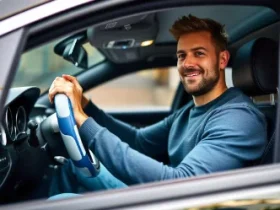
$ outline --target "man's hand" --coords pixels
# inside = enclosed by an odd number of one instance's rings
[[[56,77],[56,78],[53,82],[49,90],[49,99],[51,103],[53,103],[54,97],[57,93],[61,93],[66,95],[67,96],[68,96],[71,101],[73,109],[74,116],[78,127],[80,127],[88,117],[83,111],[83,107],[85,107],[88,102],[88,100],[83,96],[83,92],[82,88],[75,77],[68,75],[62,75],[62,77]]]

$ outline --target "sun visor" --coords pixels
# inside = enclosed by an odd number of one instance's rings
[[[139,48],[142,47],[148,46],[153,44],[158,32],[158,24],[154,14],[147,15],[135,16],[124,19],[114,20],[103,24],[93,28],[87,29],[87,36],[89,41],[91,45],[98,48],[104,52],[112,61],[120,63],[124,62],[133,61],[139,59]]]

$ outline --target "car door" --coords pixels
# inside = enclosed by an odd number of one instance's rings
[[[237,200],[244,200],[259,198],[265,198],[265,200],[256,202],[256,205],[268,202],[267,197],[272,202],[277,203],[279,198],[280,188],[280,168],[278,163],[274,165],[256,167],[249,169],[243,169],[193,178],[186,180],[178,180],[132,187],[128,189],[111,191],[107,193],[94,193],[68,200],[52,201],[37,201],[15,204],[4,207],[2,209],[97,209],[145,209],[174,209],[197,208],[202,208],[208,205],[214,205],[215,208],[220,205],[224,208],[223,202]],[[1,50],[0,57],[3,72],[10,72],[9,79],[5,78],[5,85],[6,94],[12,77],[16,70],[16,65],[19,60],[19,54],[22,50],[21,43],[25,43],[26,37],[23,30],[19,30],[4,36],[0,37]],[[12,40],[14,48],[10,48],[8,52],[5,52],[4,43],[11,43]],[[160,7],[162,2],[154,1],[158,4],[142,4],[143,7],[149,5],[152,9],[154,5]],[[180,4],[180,1],[173,1],[170,5]],[[98,6],[102,5],[106,8],[106,2],[101,2]],[[257,1],[266,5],[268,1]],[[242,1],[249,4],[252,1]],[[233,4],[237,1],[228,1]],[[241,207],[236,204],[232,207]],[[59,27],[60,20],[56,23]],[[279,128],[277,126],[276,131],[278,132]],[[93,10],[97,8],[92,6]],[[130,7],[127,7],[128,12]],[[126,9],[123,6],[122,10]]]

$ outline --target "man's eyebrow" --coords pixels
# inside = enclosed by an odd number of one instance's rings
[[[175,53],[177,54],[181,54],[186,52],[183,50],[179,50]]]
[[[189,50],[192,51],[201,50],[208,51],[206,48],[199,46],[201,47],[196,47]],[[185,53],[183,54],[187,53],[183,50],[179,50],[175,53],[178,54]]]
[[[206,48],[202,47],[194,47],[196,48],[192,48],[191,51],[201,50],[208,51]]]

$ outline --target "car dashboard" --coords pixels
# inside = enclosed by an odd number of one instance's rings
[[[24,197],[24,194],[34,186],[34,183],[39,183],[42,178],[48,164],[49,159],[46,151],[43,151],[43,147],[39,146],[36,136],[36,129],[39,123],[30,119],[31,113],[34,108],[34,105],[40,94],[40,89],[36,87],[22,87],[20,88],[11,88],[7,98],[1,123],[0,154],[0,203],[4,203],[12,201],[17,201]]]

